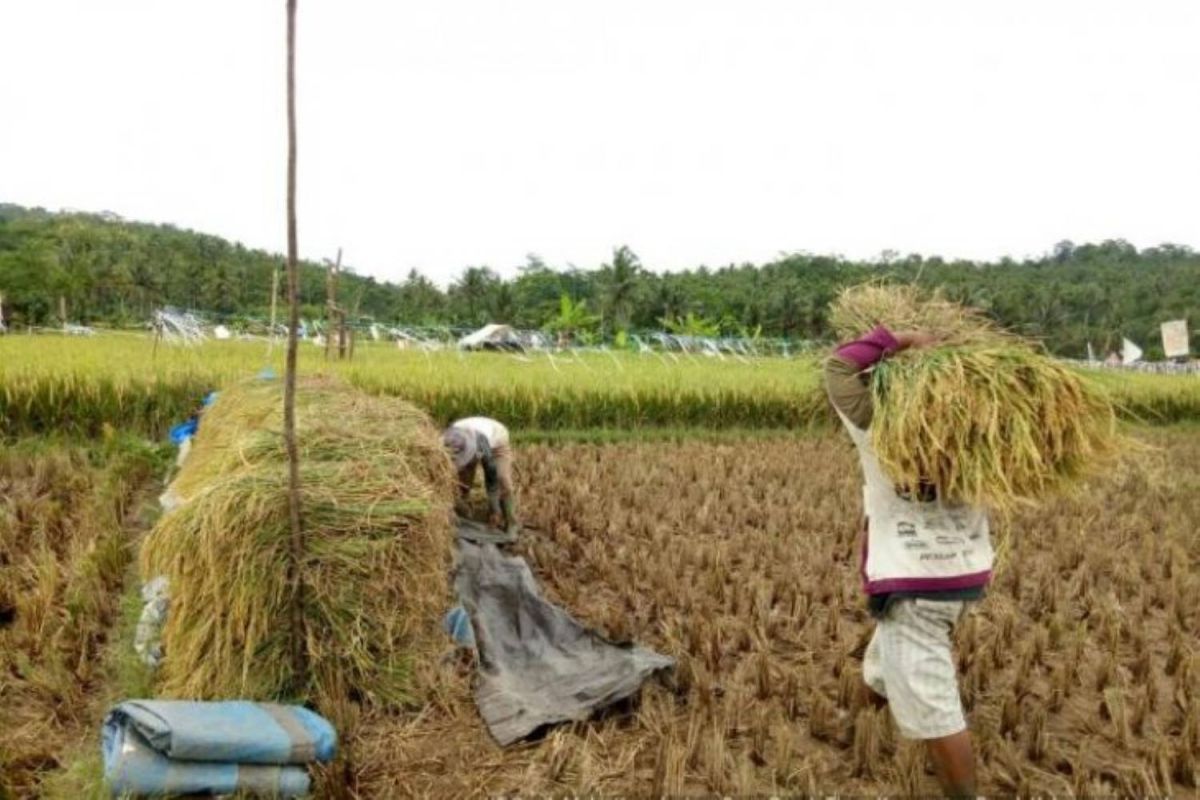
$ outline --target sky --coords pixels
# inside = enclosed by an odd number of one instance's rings
[[[1200,243],[1200,4],[1187,0],[830,0],[440,0],[433,2],[298,0],[299,234],[302,257],[332,258],[339,246],[357,272],[397,280],[415,267],[444,286],[468,266],[489,266],[508,276],[533,252],[553,266],[595,267],[626,243],[655,271],[765,261],[792,250],[872,258],[885,250],[985,259],[1042,254],[1060,240]],[[0,201],[97,211],[200,230],[276,252],[285,249],[284,1],[8,0],[0,12]]]

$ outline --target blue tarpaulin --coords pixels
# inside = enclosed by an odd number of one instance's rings
[[[103,728],[103,753],[106,777],[113,796],[158,796],[196,793],[227,794],[239,791],[282,797],[297,797],[307,794],[311,785],[305,764],[332,760],[336,747],[336,732],[325,719],[303,707],[241,701],[210,702],[135,700],[122,703],[109,712]]]
[[[170,442],[179,447],[188,439],[194,436],[197,432],[199,424],[199,415],[194,415],[187,420],[172,427],[169,433]],[[218,392],[212,390],[203,397],[201,404],[202,409],[210,407],[218,397]]]
[[[198,428],[198,417],[193,417],[172,427],[170,430],[169,436],[172,443],[177,446],[182,445],[184,441],[194,436]]]

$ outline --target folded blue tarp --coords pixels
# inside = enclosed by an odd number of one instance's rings
[[[304,763],[331,761],[336,748],[336,732],[325,719],[303,707],[239,701],[204,703],[197,702],[136,700],[124,702],[110,711],[103,726],[103,752],[106,778],[114,796],[156,796],[195,793],[226,794],[238,791],[294,798],[308,793],[310,781]]]

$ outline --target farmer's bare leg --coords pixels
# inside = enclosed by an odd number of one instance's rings
[[[474,481],[477,470],[477,465],[473,463],[462,470],[459,470],[457,475],[458,495],[455,508],[457,513],[461,516],[465,517],[469,515],[470,509],[468,499]]]
[[[958,733],[936,739],[927,740],[927,746],[937,778],[944,793],[951,798],[975,798],[976,794],[975,762],[970,734],[967,729]]]
[[[504,521],[506,528],[510,528],[516,524],[515,495],[513,470],[514,454],[511,445],[506,443],[497,446],[493,449],[493,453],[499,486],[499,497],[504,516]]]
[[[924,741],[943,791],[950,797],[973,797],[975,792],[975,771],[973,750],[959,694],[951,644],[951,631],[966,607],[965,602],[902,598],[890,604],[886,617],[878,622],[875,635],[864,656],[864,676],[872,689],[887,696],[889,707],[903,737]]]

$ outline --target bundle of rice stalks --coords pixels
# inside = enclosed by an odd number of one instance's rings
[[[977,313],[957,306],[938,296],[923,301],[916,287],[874,285],[846,290],[834,308],[834,316],[849,326],[854,319],[862,322],[856,334],[882,323],[893,330],[921,330],[935,333],[942,341],[938,346],[905,351],[878,364],[871,379],[875,410],[870,432],[874,449],[890,478],[901,487],[933,486],[942,500],[986,506],[1001,512],[1060,493],[1109,466],[1126,444],[1118,431],[1115,411],[1106,393],[1095,383],[1045,354],[1038,346],[997,328]]]
[[[167,575],[171,605],[163,636],[166,657],[160,673],[162,695],[185,698],[315,699],[320,709],[332,713],[349,698],[378,707],[394,706],[410,699],[412,664],[435,648],[437,622],[448,598],[453,477],[438,434],[424,414],[401,400],[368,396],[331,380],[308,380],[297,388],[297,435],[300,453],[305,554],[301,574],[308,675],[303,685],[291,671],[289,612],[297,591],[287,582],[288,536],[287,472],[282,434],[282,386],[277,382],[255,382],[224,391],[205,413],[191,453],[173,486],[184,504],[164,515],[141,549],[143,576]]]
[[[842,339],[854,337],[881,325],[895,331],[918,330],[930,333],[947,343],[966,344],[1012,338],[981,312],[947,300],[940,288],[927,295],[914,285],[873,281],[843,289],[831,307],[830,322],[837,336]]]

